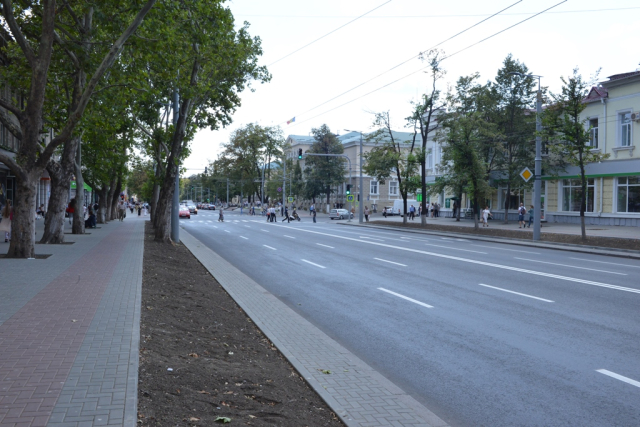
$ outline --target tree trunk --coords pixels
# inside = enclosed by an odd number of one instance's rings
[[[109,187],[103,184],[102,188],[98,192],[99,199],[98,202],[98,212],[96,212],[97,223],[102,224],[107,224],[107,211]]]
[[[457,215],[456,220],[458,223],[460,220],[460,218],[462,206],[461,201],[462,203],[462,192],[459,192],[457,195],[458,199],[457,204],[458,202],[458,209],[456,215]]]
[[[26,180],[16,177],[16,194],[13,201],[14,215],[11,225],[11,239],[7,256],[9,258],[35,258],[35,227],[36,193],[36,186],[43,172],[34,167],[30,174],[26,174]]]
[[[509,181],[507,184],[507,189],[505,193],[504,218],[503,222],[504,224],[508,224],[508,214],[510,198],[510,192],[511,184]]]
[[[478,204],[478,200],[476,196],[473,201],[472,210],[473,217],[474,221],[474,230],[479,230],[479,226],[477,210],[479,205]]]
[[[60,163],[51,161],[47,166],[47,170],[51,179],[51,192],[48,204],[48,208],[45,216],[44,231],[39,243],[44,244],[59,244],[65,242],[64,233],[65,209],[68,203],[70,175],[62,169]]]
[[[109,216],[110,220],[115,220],[117,219],[117,215],[118,199],[120,198],[120,194],[122,191],[122,181],[121,177],[117,177],[117,182],[115,186],[115,190],[112,197],[111,210],[110,208]]]
[[[79,138],[72,138],[77,139],[76,152],[74,166],[76,177],[76,206],[74,211],[72,229],[72,234],[85,234],[84,211],[84,181],[81,169],[81,144]]]
[[[175,178],[178,172],[178,165],[170,163],[170,167],[167,166],[164,180],[163,180],[159,198],[156,210],[155,225],[155,240],[162,242],[170,242],[171,232],[170,227],[171,215],[171,206],[173,198],[173,194],[175,189]],[[170,160],[173,161],[173,155],[170,155]]]

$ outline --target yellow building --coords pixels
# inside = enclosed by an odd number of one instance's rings
[[[603,225],[640,226],[640,150],[634,150],[640,143],[640,69],[635,71],[611,76],[607,80],[592,88],[585,100],[587,106],[583,112],[591,133],[590,146],[592,150],[611,155],[601,162],[587,165],[586,170],[588,180],[586,224]],[[580,198],[579,171],[577,167],[571,167],[561,174],[560,179],[543,178],[543,183],[546,206],[544,214],[546,221],[579,223],[579,202]]]

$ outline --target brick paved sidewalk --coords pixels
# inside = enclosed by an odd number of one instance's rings
[[[252,320],[278,348],[289,361],[344,422],[348,426],[399,426],[432,426],[445,427],[446,423],[346,349],[303,318],[274,296],[182,229],[180,233],[181,240],[243,309]],[[331,370],[332,375],[324,375],[321,370]]]
[[[76,243],[68,245],[36,245],[36,254],[53,254],[46,260],[14,260],[0,259],[0,426],[61,426],[136,425],[138,347],[143,251],[144,218],[133,217],[121,223],[116,221],[88,231],[90,235],[68,235],[67,239]]]

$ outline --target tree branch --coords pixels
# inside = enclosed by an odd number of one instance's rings
[[[20,178],[23,182],[27,181],[28,177],[26,171],[20,166],[17,163],[13,158],[7,155],[0,151],[0,162],[4,163],[13,173],[16,176]]]
[[[14,38],[23,52],[30,67],[33,68],[36,59],[35,54],[18,25],[13,14],[12,1],[10,0],[2,0],[3,8],[3,15],[9,27]]]
[[[23,114],[21,110],[2,98],[0,98],[0,107],[10,111],[12,113],[19,119],[21,118]]]
[[[55,41],[60,45],[67,55],[70,58],[74,65],[77,69],[81,68],[80,62],[79,61],[76,55],[68,49],[63,41],[57,32],[56,33],[55,29],[53,33]]]
[[[12,120],[10,115],[7,112],[7,110],[0,108],[0,123],[2,123],[13,136],[20,140],[22,139],[22,135],[21,128],[15,124],[14,120]]]

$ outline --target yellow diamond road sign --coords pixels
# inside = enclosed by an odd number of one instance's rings
[[[529,181],[531,177],[533,177],[534,174],[530,171],[528,167],[525,167],[520,174],[521,177],[527,182]]]

